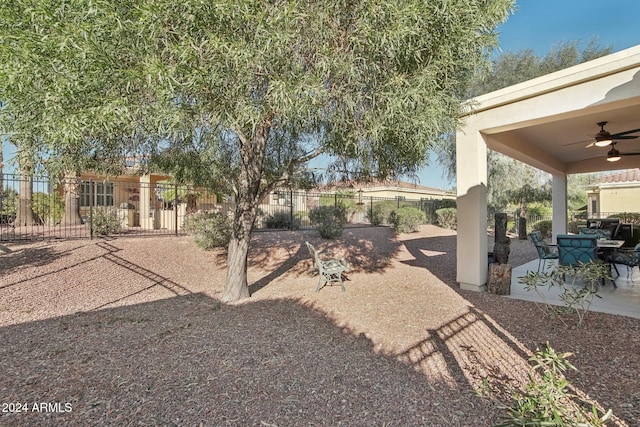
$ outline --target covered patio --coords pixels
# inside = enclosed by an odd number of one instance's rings
[[[615,278],[616,288],[608,281],[598,289],[599,298],[594,299],[590,309],[597,312],[622,315],[634,318],[640,319],[640,270],[636,268],[629,270],[631,274],[627,275],[627,266],[618,265],[620,276]],[[537,271],[539,261],[535,260],[512,269],[511,293],[510,298],[537,302],[542,303],[546,302],[555,305],[561,306],[565,305],[559,297],[558,289],[544,290],[544,299],[532,291],[525,290],[524,285],[519,282],[520,277],[524,276],[530,271]],[[556,262],[552,260],[550,264]]]
[[[469,110],[457,135],[456,142],[457,164],[457,281],[462,289],[480,291],[484,290],[487,282],[487,150],[492,149],[535,167],[552,175],[553,236],[567,232],[567,176],[573,174],[634,168],[640,167],[640,156],[624,156],[624,153],[640,152],[640,139],[617,141],[615,148],[623,154],[618,161],[607,161],[607,154],[612,147],[586,147],[595,139],[594,135],[601,129],[598,123],[607,122],[605,129],[612,134],[640,128],[640,45],[629,49],[475,98],[468,103]],[[517,269],[512,276],[517,281]]]

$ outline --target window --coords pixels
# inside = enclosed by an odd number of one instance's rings
[[[93,182],[82,182],[81,197],[81,207],[96,206],[114,206],[114,188],[113,183]],[[93,203],[91,203],[91,197],[92,193],[91,186],[94,185]]]

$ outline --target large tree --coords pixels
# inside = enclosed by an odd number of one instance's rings
[[[93,133],[131,136],[142,131],[152,152],[170,151],[177,160],[189,153],[194,145],[208,156],[212,180],[226,183],[237,199],[223,301],[233,301],[249,296],[246,271],[250,238],[259,201],[266,192],[292,178],[304,163],[323,152],[340,158],[354,176],[395,176],[413,172],[423,165],[431,142],[444,132],[454,129],[460,106],[460,92],[495,42],[494,28],[508,16],[513,0],[440,0],[434,1],[398,0],[221,0],[213,2],[192,0],[44,1],[11,0],[0,5],[0,35],[5,41],[0,58],[0,99],[19,103],[22,87],[31,95],[45,124],[33,127],[43,141],[64,148],[86,140],[101,141]]]

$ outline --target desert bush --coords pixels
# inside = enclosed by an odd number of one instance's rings
[[[277,212],[267,216],[264,221],[264,227],[268,229],[289,229],[296,230],[300,228],[300,220],[296,218],[291,218],[290,212]]]
[[[39,222],[45,224],[54,225],[59,223],[64,213],[64,202],[59,193],[48,194],[40,192],[35,192],[32,197],[32,209]]]
[[[114,208],[104,207],[97,207],[93,209],[92,216],[90,220],[90,226],[93,233],[94,234],[102,235],[117,234],[121,232],[121,223],[122,219]]]
[[[438,223],[441,227],[449,229],[456,229],[457,225],[457,208],[443,208],[437,210],[436,213]]]
[[[186,232],[194,236],[194,240],[197,246],[203,249],[208,250],[219,247],[227,248],[231,237],[231,221],[226,215],[216,212],[199,212],[186,216],[183,226]]]
[[[611,278],[608,264],[600,261],[593,261],[586,263],[579,263],[575,265],[558,265],[547,272],[538,272],[530,271],[518,280],[524,287],[525,291],[535,291],[542,300],[542,303],[535,303],[547,315],[554,316],[563,314],[567,312],[576,312],[578,319],[577,325],[581,326],[594,298],[601,298],[598,294],[598,287],[600,282]],[[549,289],[554,287],[559,289],[558,295],[565,307],[558,307],[550,303],[546,298]],[[582,280],[583,286],[578,286],[577,280]]]
[[[321,237],[329,239],[334,239],[341,236],[346,222],[346,210],[343,205],[338,204],[338,206],[320,206],[311,210],[309,213],[309,217],[311,224],[315,226]]]
[[[535,222],[532,226],[532,230],[535,231],[540,231],[544,239],[545,238],[550,238],[552,233],[552,221],[550,220],[542,220]]]
[[[397,208],[397,202],[389,200],[387,201],[382,201],[374,202],[373,205],[368,207],[366,211],[366,217],[372,225],[380,225],[388,222],[389,216],[392,211]]]
[[[563,373],[568,369],[577,370],[567,359],[572,353],[558,353],[547,344],[544,350],[538,350],[529,360],[533,365],[528,375],[528,381],[523,391],[514,391],[511,404],[506,406],[507,415],[501,417],[503,422],[496,427],[519,426],[603,426],[613,417],[610,409],[601,415],[594,403],[580,396],[570,392],[571,386]]]
[[[389,217],[389,221],[396,231],[400,233],[408,233],[417,231],[420,225],[426,223],[426,216],[424,212],[416,208],[410,207],[404,207],[392,211]]]

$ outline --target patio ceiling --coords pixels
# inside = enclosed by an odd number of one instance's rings
[[[476,98],[472,114],[491,118],[477,127],[484,137],[488,147],[553,174],[565,174],[623,169],[640,167],[640,156],[627,156],[616,162],[605,161],[611,146],[586,148],[600,129],[597,123],[606,121],[605,129],[612,134],[640,128],[640,45],[624,51]],[[640,137],[636,139],[616,141],[616,148],[622,153],[640,153]]]

